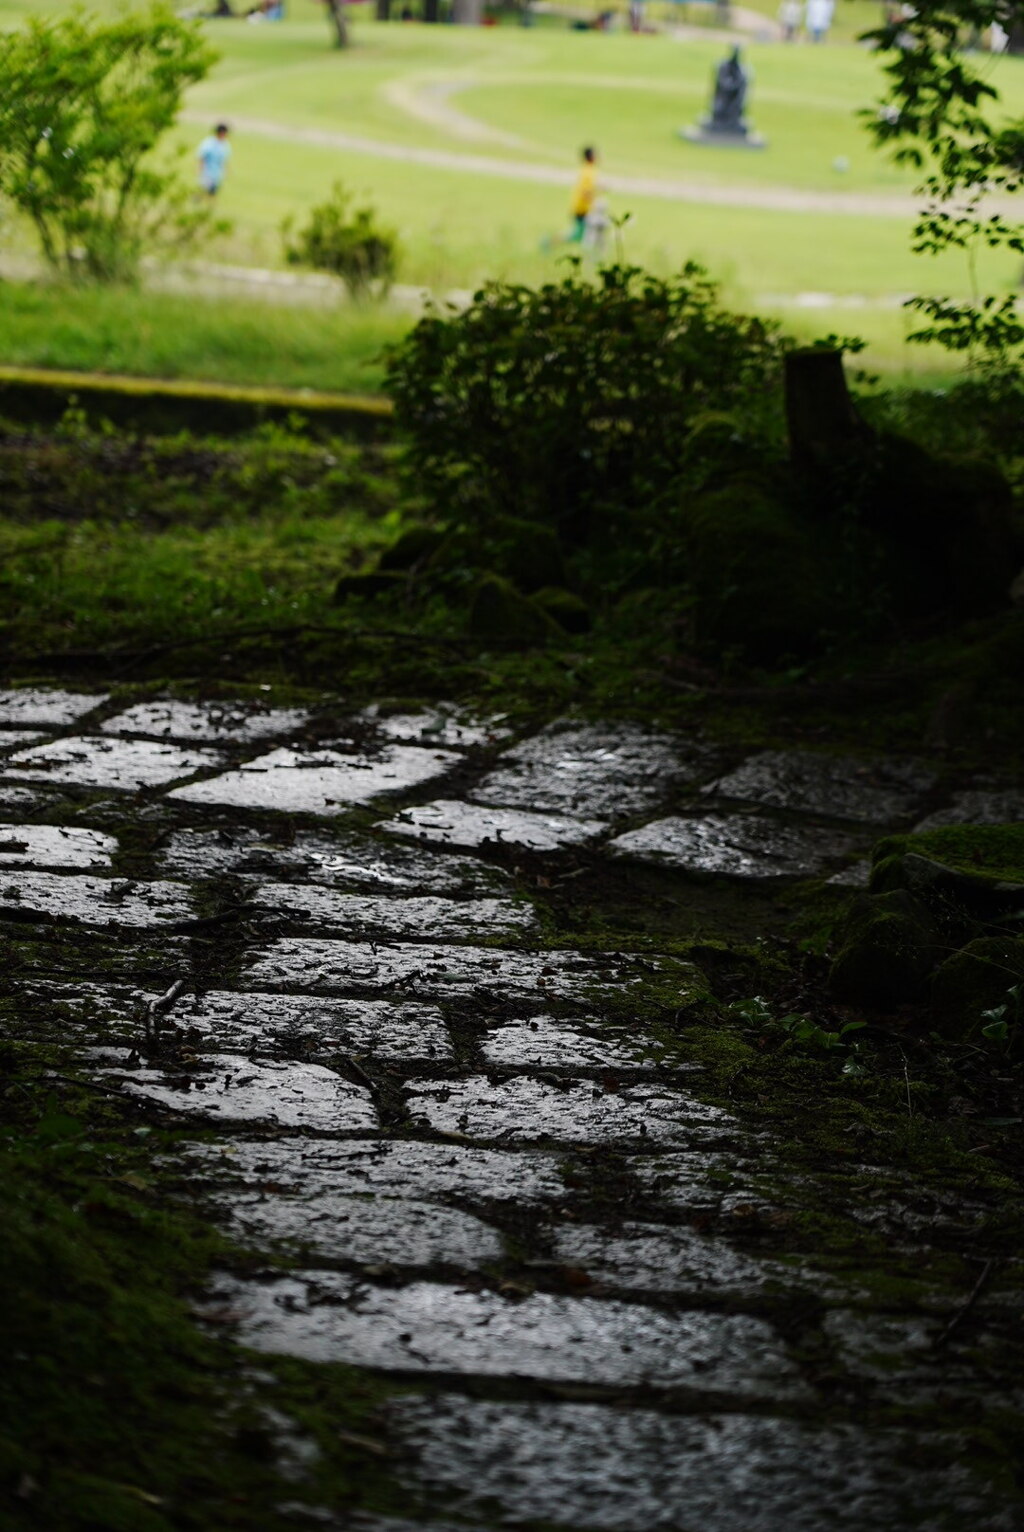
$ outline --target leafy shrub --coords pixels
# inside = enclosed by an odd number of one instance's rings
[[[352,194],[340,183],[336,183],[329,201],[312,209],[307,223],[291,241],[291,219],[283,225],[286,258],[290,264],[305,266],[337,276],[355,299],[386,294],[394,279],[398,261],[398,242],[396,232],[378,226],[375,210],[370,207],[353,208]]]
[[[570,543],[586,542],[598,523],[624,522],[635,533],[637,514],[655,511],[657,500],[678,481],[684,438],[699,414],[742,407],[746,427],[779,405],[778,377],[785,344],[772,322],[727,313],[718,306],[716,286],[699,266],[688,264],[677,278],[665,281],[631,267],[609,266],[592,281],[575,271],[561,282],[535,289],[491,282],[459,314],[431,312],[388,354],[388,386],[409,444],[409,458],[418,489],[444,514],[474,518],[509,514],[554,524]]]
[[[47,265],[64,275],[104,281],[131,280],[146,249],[182,247],[211,226],[210,209],[196,206],[173,166],[155,161],[153,151],[177,117],[185,87],[205,77],[216,57],[194,24],[181,21],[166,6],[154,5],[150,10],[105,21],[80,11],[56,20],[32,19],[25,28],[0,37],[0,190],[34,225]]]

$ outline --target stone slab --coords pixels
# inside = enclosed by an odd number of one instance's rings
[[[511,1021],[488,1033],[480,1053],[487,1064],[515,1068],[591,1069],[650,1069],[663,1061],[668,1053],[666,1047],[639,1029],[634,1030],[595,1020],[571,1022],[547,1014]]]
[[[109,699],[106,693],[90,694],[43,688],[24,688],[20,689],[0,689],[0,725],[20,728],[28,726],[65,727],[73,724]]]
[[[223,1225],[238,1242],[263,1246],[284,1244],[305,1251],[307,1259],[357,1265],[384,1265],[397,1268],[422,1268],[440,1265],[470,1270],[504,1259],[501,1236],[480,1219],[460,1210],[395,1198],[374,1200],[326,1192],[304,1197],[290,1197],[278,1194],[235,1194]]]
[[[590,1278],[607,1285],[665,1295],[691,1295],[718,1294],[736,1288],[748,1292],[770,1282],[777,1286],[786,1279],[785,1269],[773,1264],[754,1261],[741,1254],[723,1240],[707,1237],[687,1228],[666,1228],[638,1223],[625,1223],[612,1232],[590,1224],[564,1224],[555,1231],[552,1248],[555,1261],[585,1271]]]
[[[452,1056],[452,1044],[441,1014],[433,1007],[373,1000],[349,1001],[286,995],[239,994],[228,991],[211,991],[198,998],[185,995],[170,1013],[170,1019],[180,1027],[193,1028],[220,1047],[248,1051],[269,1046],[302,1044],[320,1053],[339,1052],[391,1060],[440,1062]]]
[[[221,764],[220,753],[198,747],[187,750],[174,745],[137,740],[77,737],[52,742],[16,753],[0,766],[7,777],[128,791],[161,786]]]
[[[880,826],[909,818],[936,782],[936,774],[921,763],[886,757],[834,756],[818,752],[770,750],[754,755],[732,772],[710,784],[704,792],[751,803]]]
[[[915,833],[952,825],[992,825],[1024,822],[1024,795],[1019,792],[975,789],[956,794],[948,806],[927,816],[914,826]]]
[[[609,1091],[591,1081],[568,1081],[556,1085],[521,1075],[497,1083],[481,1075],[457,1081],[412,1080],[407,1083],[407,1107],[413,1120],[440,1132],[457,1133],[479,1139],[526,1143],[542,1141],[589,1144],[644,1141],[654,1144],[687,1143],[727,1130],[734,1122],[723,1109],[702,1103],[683,1092],[659,1085],[633,1084]]]
[[[45,738],[45,736],[36,730],[0,728],[0,750],[5,750],[27,745]]]
[[[679,743],[670,736],[633,725],[583,725],[558,722],[502,754],[496,767],[472,791],[474,801],[537,812],[619,821],[655,811],[680,784],[696,780],[707,772],[706,760],[696,748],[684,756]]]
[[[385,712],[375,705],[367,709],[359,717],[371,724],[379,735],[388,740],[463,749],[492,745],[509,737],[510,731],[503,715],[488,719],[476,718],[449,704],[440,704],[434,708],[413,712]]]
[[[310,720],[307,710],[294,708],[276,709],[253,701],[209,702],[198,703],[173,700],[141,702],[105,721],[101,726],[102,732],[119,735],[138,735],[178,741],[246,745],[302,728]]]
[[[254,1061],[225,1054],[205,1056],[193,1068],[128,1068],[126,1063],[111,1063],[97,1072],[129,1093],[209,1123],[264,1123],[336,1133],[375,1130],[377,1121],[369,1091],[318,1065],[266,1060]]]
[[[1004,1498],[971,1475],[965,1438],[737,1414],[681,1416],[579,1403],[497,1403],[444,1394],[398,1398],[388,1409],[393,1433],[407,1465],[402,1471],[414,1514],[433,1506],[455,1519],[481,1517],[488,1526],[582,1528],[595,1532],[822,1532],[833,1527],[845,1532],[935,1532],[970,1527],[992,1532],[1013,1532],[1017,1517]]]
[[[744,1154],[692,1150],[685,1153],[638,1157],[626,1161],[623,1166],[636,1184],[641,1197],[660,1212],[690,1215],[717,1211],[730,1191],[748,1186],[751,1174],[751,1164]]]
[[[501,951],[494,948],[413,944],[392,945],[283,937],[259,951],[245,969],[243,983],[250,988],[326,993],[395,990],[441,998],[462,998],[492,994],[507,1000],[545,1002],[555,997],[584,1003],[608,994],[621,994],[649,983],[653,977],[678,983],[681,1005],[691,992],[692,967],[674,960],[627,954],[582,955],[571,951],[531,952]]]
[[[713,813],[700,817],[669,817],[621,835],[608,846],[614,855],[695,875],[720,875],[754,882],[802,879],[820,875],[855,849],[856,843],[847,835],[813,825],[792,825],[754,815]]]
[[[608,830],[606,822],[587,819],[572,819],[559,815],[489,807],[444,799],[405,810],[392,820],[382,822],[378,827],[389,833],[446,846],[469,849],[492,845],[508,845],[536,852],[549,852],[594,841]]]
[[[321,1363],[338,1362],[404,1372],[505,1376],[549,1382],[678,1388],[704,1393],[797,1400],[808,1394],[780,1342],[764,1322],[747,1316],[710,1313],[668,1313],[614,1300],[599,1301],[537,1293],[518,1301],[422,1281],[402,1288],[375,1289],[327,1271],[306,1271],[265,1283],[219,1279],[214,1298],[238,1315],[236,1335],[243,1344],[266,1353],[287,1355]]]
[[[354,936],[377,934],[388,940],[414,939],[460,943],[483,937],[503,937],[525,933],[536,926],[536,914],[531,904],[500,899],[484,899],[457,901],[431,896],[394,898],[383,895],[369,896],[347,893],[325,888],[275,883],[261,886],[252,900],[254,907],[289,920],[307,922],[312,929]]]
[[[169,796],[185,802],[328,816],[334,816],[386,794],[407,791],[445,774],[461,759],[455,754],[413,746],[394,745],[377,756],[345,755],[336,751],[302,752],[283,747],[261,756],[236,770],[176,790]]]
[[[117,841],[112,837],[93,830],[42,825],[23,826],[0,823],[0,878],[11,868],[41,867],[52,868],[110,868],[112,855],[117,851]]]
[[[185,829],[171,835],[160,853],[160,868],[173,875],[200,878],[231,876],[262,881],[296,877],[327,886],[374,892],[479,896],[503,891],[512,881],[506,873],[476,858],[441,855],[431,850],[365,835],[346,833],[333,837],[318,831],[292,831],[279,840],[259,829],[233,825],[211,830]]]
[[[184,885],[167,882],[138,882],[73,874],[12,870],[0,885],[0,914],[12,913],[25,919],[32,915],[80,921],[91,925],[129,927],[151,927],[194,918],[189,889]]]
[[[33,789],[0,782],[0,811],[7,813],[28,814],[43,810],[54,801],[55,795],[39,792]]]
[[[531,1207],[568,1196],[561,1174],[563,1159],[557,1154],[487,1150],[463,1144],[418,1143],[412,1140],[379,1140],[367,1143],[288,1139],[252,1141],[237,1138],[229,1143],[196,1143],[183,1152],[190,1172],[217,1182],[289,1194],[359,1195],[365,1198],[411,1198],[419,1202],[453,1198],[488,1204],[513,1202],[520,1207]]]

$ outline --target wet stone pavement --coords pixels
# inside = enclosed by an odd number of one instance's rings
[[[292,1492],[277,1513],[294,1524],[379,1532],[543,1529],[547,1532],[818,1532],[822,1528],[1007,1529],[1020,1525],[948,1421],[1022,1408],[1024,1385],[1002,1352],[1023,1303],[1024,1269],[1002,1272],[969,1325],[952,1326],[968,1292],[933,1280],[929,1258],[888,1288],[874,1278],[922,1253],[966,1257],[986,1207],[918,1186],[908,1174],[848,1160],[793,1174],[781,1143],[707,1096],[683,1043],[644,1023],[643,998],[652,989],[684,1010],[704,981],[691,963],[574,940],[559,890],[607,870],[620,892],[666,876],[697,906],[723,885],[757,909],[802,879],[852,881],[873,840],[892,829],[990,816],[1012,800],[1006,783],[939,783],[930,766],[797,750],[735,755],[639,726],[554,721],[530,730],[441,710],[343,712],[51,691],[0,690],[0,923],[29,948],[8,1033],[72,1046],[97,1083],[181,1132],[174,1184],[260,1259],[217,1276],[200,1313],[257,1353],[368,1368],[395,1385],[379,1424],[401,1516],[304,1498],[301,1465],[316,1448],[281,1422],[281,1459],[291,1452]],[[853,1273],[818,1260],[813,1229],[818,1214],[876,1230],[879,1253]]]

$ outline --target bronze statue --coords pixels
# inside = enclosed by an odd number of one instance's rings
[[[740,47],[734,47],[730,55],[717,66],[710,117],[704,123],[705,128],[713,132],[729,133],[745,136],[748,128],[742,118],[748,89],[748,75],[740,59]]]

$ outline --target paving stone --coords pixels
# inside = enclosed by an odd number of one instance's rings
[[[509,845],[539,852],[549,852],[595,840],[606,832],[608,825],[601,821],[482,806],[446,799],[404,810],[393,819],[381,823],[378,827],[390,833],[448,846],[471,849],[488,845]]]
[[[359,716],[373,725],[378,734],[387,739],[453,748],[466,748],[490,745],[509,737],[511,731],[505,722],[505,714],[489,719],[478,719],[464,713],[451,704],[441,704],[434,708],[415,712],[384,713],[375,705],[367,709]]]
[[[958,1528],[1014,1532],[1016,1512],[961,1465],[966,1455],[963,1438],[839,1424],[830,1425],[730,1414],[690,1417],[577,1403],[495,1403],[448,1394],[399,1398],[389,1406],[389,1418],[406,1466],[402,1473],[416,1513],[431,1504],[455,1518],[481,1516],[489,1527],[585,1528],[591,1532],[781,1532],[822,1532],[835,1527],[847,1532],[952,1532]]]
[[[649,984],[653,975],[677,986],[680,1004],[699,991],[694,982],[692,965],[672,960],[628,954],[583,955],[569,951],[533,952],[500,951],[490,947],[446,946],[419,944],[390,945],[284,937],[259,950],[244,972],[244,983],[249,987],[320,993],[326,992],[400,989],[439,998],[464,998],[491,993],[505,1000],[545,1002],[555,998],[587,1003],[603,995],[628,993],[631,988]]]
[[[474,801],[527,810],[610,820],[629,818],[656,810],[678,785],[707,774],[706,756],[694,748],[685,756],[674,738],[633,725],[581,725],[556,722],[502,755],[496,767],[471,793]]]
[[[54,801],[54,795],[40,792],[30,788],[0,783],[0,812],[29,814],[42,810]]]
[[[536,1293],[515,1303],[490,1292],[473,1292],[425,1282],[380,1290],[327,1271],[306,1271],[265,1283],[220,1279],[214,1297],[238,1314],[237,1339],[260,1352],[293,1356],[316,1362],[340,1362],[393,1370],[529,1378],[551,1382],[656,1386],[747,1397],[762,1395],[793,1401],[808,1395],[779,1340],[764,1322],[747,1316],[710,1313],[668,1313],[614,1300],[601,1301]]]
[[[108,693],[93,694],[75,693],[57,689],[25,688],[0,690],[0,725],[16,727],[35,726],[62,727],[70,725],[108,700]]]
[[[705,791],[716,795],[799,812],[818,814],[868,824],[884,825],[911,816],[936,781],[935,773],[921,764],[896,758],[836,756],[816,752],[771,750],[750,758],[734,771],[710,784]]]
[[[645,1140],[653,1144],[691,1141],[732,1127],[733,1121],[723,1109],[707,1105],[681,1092],[661,1085],[635,1084],[608,1091],[591,1081],[569,1081],[555,1085],[525,1076],[494,1083],[484,1076],[473,1076],[460,1081],[409,1080],[407,1106],[413,1120],[424,1122],[436,1131],[458,1133],[477,1138],[525,1142],[544,1140],[590,1144]]]
[[[230,1144],[197,1143],[182,1152],[187,1166],[212,1180],[283,1193],[359,1195],[365,1198],[411,1198],[419,1202],[450,1198],[530,1207],[568,1196],[561,1172],[564,1157],[552,1153],[491,1151],[463,1144],[444,1145],[403,1140],[378,1140],[366,1144],[294,1139],[250,1141],[234,1139]]]
[[[0,767],[8,777],[132,791],[140,788],[160,786],[221,764],[220,753],[203,748],[183,749],[177,746],[146,741],[77,737],[52,742],[16,753]]]
[[[62,868],[110,867],[112,855],[117,851],[117,842],[114,838],[93,830],[42,825],[25,826],[0,823],[0,876],[10,869],[36,866]]]
[[[706,1237],[687,1228],[667,1228],[639,1223],[626,1223],[613,1232],[591,1225],[565,1224],[554,1232],[553,1255],[559,1263],[584,1270],[592,1279],[607,1284],[668,1295],[679,1294],[720,1293],[729,1288],[753,1289],[770,1282],[777,1285],[786,1279],[786,1269],[772,1263],[755,1262],[739,1253],[723,1240]]]
[[[284,747],[263,755],[234,771],[175,790],[170,798],[196,803],[333,816],[385,794],[409,790],[446,773],[461,759],[452,753],[395,744],[377,756],[345,755],[333,750],[305,753]]]
[[[204,1056],[194,1068],[131,1068],[113,1061],[97,1073],[118,1083],[126,1092],[209,1122],[251,1123],[258,1122],[337,1133],[371,1130],[378,1126],[369,1090],[343,1079],[328,1069],[312,1064],[243,1059],[231,1054]],[[114,1056],[100,1053],[98,1062]]]
[[[862,858],[841,869],[826,880],[829,885],[858,889],[864,889],[868,887],[872,868],[869,860]]]
[[[353,1264],[424,1268],[437,1264],[472,1270],[503,1260],[504,1252],[501,1236],[483,1221],[464,1212],[405,1199],[391,1198],[367,1202],[364,1197],[324,1193],[303,1197],[278,1195],[235,1194],[224,1227],[243,1244],[287,1244],[302,1247],[312,1259]]]
[[[194,918],[189,889],[184,885],[167,882],[143,882],[78,875],[19,870],[10,873],[0,886],[0,914],[12,912],[26,919],[32,915],[81,921],[91,925],[130,927],[148,927]]]
[[[39,741],[46,737],[37,731],[31,730],[10,729],[2,728],[0,732],[0,750],[11,749]]]
[[[624,834],[612,841],[608,849],[615,855],[696,875],[723,875],[751,881],[767,881],[815,877],[856,848],[849,836],[812,825],[796,826],[749,814],[712,814],[701,817],[669,817]]]
[[[140,703],[105,721],[101,726],[103,732],[120,735],[142,735],[188,742],[196,741],[213,743],[248,744],[302,728],[309,720],[308,712],[300,708],[275,709],[259,702],[245,701],[195,703],[173,700]]]
[[[1018,792],[975,789],[957,794],[948,806],[929,815],[914,826],[915,833],[956,824],[987,825],[1018,823],[1024,821],[1024,795]]]
[[[320,1052],[343,1052],[386,1059],[410,1061],[441,1061],[452,1057],[452,1045],[441,1014],[433,1007],[373,1000],[351,1001],[312,998],[307,996],[243,994],[226,991],[211,991],[198,998],[184,996],[169,1015],[173,1022],[208,1035],[218,1046],[243,1049],[306,1040]]]
[[[730,1189],[748,1187],[751,1173],[750,1161],[744,1154],[690,1150],[684,1153],[627,1159],[622,1166],[637,1184],[644,1199],[660,1209],[687,1214],[717,1211]]]
[[[571,1022],[548,1015],[540,1015],[533,1018],[511,1021],[488,1033],[482,1048],[482,1057],[488,1064],[526,1068],[602,1068],[649,1069],[667,1056],[669,1050],[644,1032],[597,1021]]]
[[[290,919],[308,921],[312,928],[356,936],[374,932],[390,940],[410,938],[462,942],[483,936],[508,936],[525,932],[536,926],[536,913],[529,903],[497,899],[455,901],[430,896],[398,898],[349,894],[330,889],[271,882],[258,889],[252,903],[259,909]]]
[[[507,873],[476,858],[451,856],[366,835],[344,834],[333,837],[317,831],[297,831],[284,842],[254,828],[234,825],[211,830],[187,829],[173,833],[161,851],[159,864],[162,870],[190,878],[230,876],[262,880],[295,877],[325,885],[374,892],[484,895],[504,890],[512,883]]]

